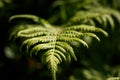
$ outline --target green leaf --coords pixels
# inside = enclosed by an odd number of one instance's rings
[[[34,52],[36,56],[40,50],[45,49],[50,49],[54,47],[54,43],[42,43],[44,44],[39,44],[33,47],[30,51],[30,55],[31,57]]]
[[[32,19],[33,21],[38,23],[39,21],[39,17],[35,16],[36,15],[25,14],[21,14],[19,15],[15,15],[10,17],[9,22],[10,22],[14,19],[19,18],[23,18]]]
[[[43,28],[41,26],[39,27],[34,27],[22,30],[23,31],[19,31],[17,35],[19,36],[17,37],[29,37],[27,38],[32,37],[33,37],[45,35],[47,34],[47,30]]]
[[[61,46],[65,49],[68,50],[66,51],[70,53],[66,53],[68,54],[71,53],[70,54],[77,62],[77,59],[74,52],[72,47],[67,43],[63,42],[57,42],[56,44]],[[69,61],[69,58],[68,59]]]

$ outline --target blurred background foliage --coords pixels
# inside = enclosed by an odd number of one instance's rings
[[[51,80],[51,75],[49,71],[47,70],[46,66],[28,57],[19,54],[17,47],[9,42],[9,33],[15,23],[9,23],[9,19],[12,15],[21,14],[33,14],[41,17],[47,20],[52,24],[61,25],[67,23],[72,16],[78,11],[80,10],[84,10],[89,8],[89,6],[100,6],[112,8],[114,10],[120,11],[120,0],[0,0],[0,37],[1,35],[0,42],[0,79],[2,80],[3,79],[4,80],[8,78],[14,80]],[[79,45],[73,49],[76,49],[74,50],[78,59],[78,61],[77,62],[73,61],[70,63],[63,62],[63,63],[59,65],[59,69],[57,75],[57,80],[107,80],[119,80],[120,74],[120,35],[119,37],[120,31],[120,25],[117,21],[113,21],[115,22],[115,29],[110,31],[109,27],[105,30],[108,32],[109,36],[108,38],[105,38],[101,36],[101,42],[98,42],[95,40],[88,37],[84,39],[89,43],[89,47],[87,50],[86,48]]]

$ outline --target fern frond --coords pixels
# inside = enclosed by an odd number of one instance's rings
[[[89,11],[83,11],[81,10],[77,12],[76,13],[68,22],[69,25],[75,25],[76,23],[79,24],[88,23],[89,20],[92,20],[92,18],[100,16],[100,13],[94,12],[87,10]]]
[[[83,37],[87,36],[92,37],[98,40],[98,41],[100,40],[98,36],[94,33],[99,32],[103,34],[103,35],[108,36],[107,32],[101,29],[102,28],[97,28],[93,26],[85,25],[76,25],[62,28],[56,27],[54,28],[53,26],[46,23],[45,24],[44,26],[38,25],[22,25],[25,26],[31,26],[26,28],[28,29],[18,30],[15,32],[17,33],[11,36],[15,36],[14,38],[17,40],[19,38],[21,39],[21,43],[20,47],[21,53],[24,50],[26,50],[26,54],[27,52],[31,57],[38,56],[40,53],[41,57],[41,60],[43,63],[48,65],[48,67],[51,71],[53,80],[56,80],[56,74],[58,66],[63,60],[70,62],[72,57],[76,62],[77,60],[77,59],[75,55],[74,50],[71,45],[72,42],[78,42],[82,44],[87,47],[88,47],[88,43],[83,40]],[[48,29],[48,26],[52,26],[51,28],[49,27]],[[45,26],[47,27],[44,27]]]
[[[19,18],[23,18],[32,19],[33,21],[38,23],[39,21],[39,17],[35,16],[36,15],[25,14],[21,14],[19,15],[15,15],[11,17],[10,16],[9,22],[10,22],[14,19]]]
[[[46,28],[51,29],[52,27],[52,25],[47,22],[47,21],[42,18],[39,17],[35,15],[25,14],[21,14],[19,15],[15,15],[10,17],[9,22],[10,22],[14,19],[20,18],[27,19],[31,19],[35,22],[41,24],[41,26],[45,27]],[[32,25],[27,25],[30,26]],[[40,25],[39,24],[39,26],[40,26]]]
[[[96,8],[90,8],[90,11],[89,9],[87,10],[83,10],[85,11],[80,10],[77,12],[76,13],[68,22],[66,25],[70,25],[68,26],[73,25],[85,24],[96,25],[97,24],[96,21],[104,28],[105,27],[106,29],[109,25],[113,30],[115,26],[115,20],[113,19],[116,19],[120,24],[120,16],[119,18],[120,14],[118,11],[108,8],[98,7]]]
[[[30,51],[31,56],[34,52],[36,56],[37,55],[39,51],[43,49],[47,49],[54,48],[54,43],[42,43],[44,44],[39,44],[35,46],[34,46]]]
[[[64,48],[64,49],[66,49],[67,54],[70,54],[74,59],[77,60],[76,56],[75,56],[73,49],[68,43],[65,42],[57,42],[56,44]],[[68,60],[69,60],[69,57]],[[69,55],[68,55],[69,56]]]
[[[70,19],[66,25],[70,26],[71,25],[77,25],[84,24],[88,23],[95,24],[95,23],[92,19],[101,15],[100,13],[89,11],[85,11],[79,10],[81,11],[76,12],[76,14]]]
[[[80,20],[86,19],[93,18],[101,15],[99,14],[101,13],[97,13],[90,11],[81,11],[83,10],[79,11],[75,14],[77,16],[73,16],[72,20],[77,20],[75,19],[79,20],[82,19]],[[93,16],[93,14],[94,14],[94,15]]]
[[[62,53],[66,53],[66,50],[62,47],[58,45],[56,45],[55,49],[58,54],[66,61],[67,61],[67,59],[65,55]]]
[[[16,38],[18,38],[18,35],[17,35],[19,31],[29,28],[23,24],[21,24],[16,26],[11,30],[11,32],[9,37],[9,41],[10,40],[14,42],[15,42]]]
[[[42,37],[37,37],[28,39],[23,41],[23,42],[20,49],[22,50],[22,47],[26,45],[26,51],[28,52],[30,47],[33,45],[37,44],[38,43],[42,43],[51,42],[55,42],[55,38],[54,40],[52,36],[44,36]]]
[[[79,38],[84,36],[88,36],[96,38],[99,42],[100,41],[99,37],[93,33],[86,33],[85,31],[85,33],[72,30],[65,30],[62,32],[61,33],[59,36],[70,37],[74,38],[78,37]]]
[[[90,33],[84,33],[85,36],[89,36],[94,38],[98,40],[99,42],[100,40],[100,39],[96,34]]]
[[[108,15],[104,15],[100,18],[102,18],[103,23],[106,28],[107,24],[107,21],[109,23],[112,29],[114,29],[115,24],[113,19],[112,16]]]
[[[53,55],[50,55],[46,57],[46,61],[47,59],[46,63],[48,63],[48,67],[51,71],[53,78],[52,76],[53,80],[56,80],[56,76],[57,68],[57,64],[59,64],[60,63],[58,59],[58,58]]]
[[[85,47],[88,47],[87,43],[81,39],[77,38],[73,38],[65,37],[61,37],[57,39],[60,41],[69,42],[69,43],[74,41],[82,43]]]
[[[101,16],[99,16],[102,20],[106,28],[107,24],[109,24],[113,30],[115,26],[115,22],[114,17],[120,24],[120,19],[119,15],[120,17],[120,12],[116,10],[108,8],[100,7],[99,8],[95,9],[97,8],[92,9],[93,12],[96,12],[101,13]]]
[[[102,28],[97,28],[93,26],[85,25],[73,25],[75,26],[71,26],[65,29],[66,30],[75,30],[85,32],[98,32],[102,33],[106,36],[108,36],[107,32],[101,29]]]
[[[61,58],[60,59],[57,57],[56,56],[57,52],[56,54],[54,50],[48,50],[46,53],[45,52],[43,57],[42,55],[43,59],[42,57],[42,62],[47,64],[49,69],[51,70],[53,80],[56,80],[56,75],[57,69],[57,65],[60,64]],[[49,55],[48,56],[48,54],[49,54]],[[45,57],[44,58],[44,56],[45,56]],[[59,57],[60,57],[60,56],[59,55]]]
[[[32,37],[46,35],[47,34],[47,30],[41,27],[34,27],[32,28],[26,29],[18,32],[18,37]]]
[[[111,10],[111,13],[114,18],[117,19],[117,20],[120,24],[120,12],[119,12],[115,10]]]

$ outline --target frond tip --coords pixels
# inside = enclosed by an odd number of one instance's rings
[[[15,15],[10,17],[9,21],[10,23],[13,19],[20,18],[24,18],[31,19],[35,22],[38,22],[39,21],[39,17],[35,16],[36,15],[25,14],[21,14],[19,15]]]

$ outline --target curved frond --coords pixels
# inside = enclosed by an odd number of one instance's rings
[[[58,54],[56,57],[56,54],[54,50],[48,50],[45,54],[44,52],[44,56],[42,56],[42,62],[47,64],[49,69],[51,70],[53,80],[56,80],[56,75],[57,69],[57,65],[60,64],[61,58]],[[59,58],[58,59],[58,57],[59,57]]]
[[[70,25],[68,26],[73,25],[88,24],[93,25],[93,26],[98,24],[95,22],[97,22],[102,26],[100,27],[106,28],[110,26],[113,30],[115,27],[115,20],[113,19],[116,19],[120,24],[120,16],[119,18],[120,14],[118,11],[108,8],[102,7],[97,7],[95,8],[91,8],[87,10],[82,11],[82,10],[77,11],[75,15],[70,19],[66,25]]]
[[[70,42],[69,43],[74,41],[82,43],[84,46],[88,47],[87,43],[81,39],[77,38],[73,38],[65,37],[61,37],[57,39],[60,41],[66,42]]]
[[[40,50],[45,49],[49,49],[54,47],[54,43],[42,43],[44,44],[39,44],[33,47],[30,51],[30,53],[31,57],[34,52],[36,56]]]
[[[85,32],[98,32],[102,33],[106,36],[108,36],[107,32],[101,29],[102,28],[97,28],[93,26],[85,25],[74,25],[76,26],[71,26],[65,29],[66,30],[75,30]]]
[[[101,18],[102,22],[105,28],[106,27],[109,25],[106,23],[110,23],[109,24],[113,30],[115,25],[114,22],[114,21],[112,17],[113,16],[107,15],[103,15]]]
[[[76,61],[77,61],[77,58],[74,52],[74,50],[72,46],[71,47],[71,43],[76,42],[80,42],[78,43],[85,45],[83,46],[88,47],[88,43],[83,40],[83,37],[87,36],[92,37],[100,41],[99,37],[94,33],[99,32],[106,36],[108,36],[107,32],[100,28],[96,28],[95,26],[84,25],[78,25],[70,26],[62,28],[56,27],[54,29],[53,25],[52,28],[48,27],[52,25],[50,25],[46,23],[45,24],[44,26],[38,25],[22,25],[25,26],[31,26],[24,29],[18,31],[17,29],[16,33],[12,34],[16,40],[19,38],[21,39],[21,42],[20,49],[22,53],[22,50],[26,50],[24,51],[30,55],[28,56],[35,57],[32,55],[38,56],[39,54],[41,55],[41,59],[42,63],[47,64],[49,69],[51,70],[53,80],[56,80],[56,74],[58,66],[61,62],[66,61],[70,62],[72,58]],[[21,16],[16,16],[12,18],[16,18]],[[31,16],[28,16],[28,18],[30,17],[31,19]],[[109,19],[109,20],[112,18],[106,18]],[[47,27],[44,27],[45,26]]]
[[[47,30],[41,27],[32,27],[34,28],[25,29],[21,31],[18,32],[18,37],[29,37],[27,38],[32,37],[33,37],[45,35],[47,34]]]
[[[115,10],[111,10],[111,13],[114,18],[120,23],[120,12],[119,12]]]
[[[26,47],[28,53],[29,48],[33,45],[37,44],[38,43],[42,43],[51,42],[55,42],[55,39],[51,36],[44,36],[42,37],[37,37],[28,39],[23,41],[22,46],[21,44],[21,49],[24,45],[28,45]]]
[[[84,33],[85,36],[89,36],[94,38],[98,40],[99,42],[100,40],[100,39],[96,34],[92,33]]]
[[[13,19],[20,18],[24,18],[31,19],[35,22],[38,22],[39,21],[39,17],[35,15],[25,14],[21,14],[19,15],[15,15],[11,17],[10,17],[9,21],[11,22]]]
[[[57,42],[56,44],[64,48],[64,50],[65,48],[67,53],[65,54],[68,54],[67,57],[68,55],[68,61],[70,61],[72,60],[69,60],[69,53],[76,61],[77,59],[74,53],[73,49],[68,43],[64,42]]]
[[[96,38],[99,42],[100,41],[99,37],[93,33],[83,32],[85,33],[81,32],[80,32],[72,30],[65,30],[61,32],[59,36],[60,37],[61,36],[68,37],[77,38],[75,37],[80,38],[84,36],[88,36]]]

